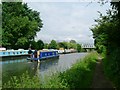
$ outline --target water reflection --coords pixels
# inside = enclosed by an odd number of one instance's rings
[[[4,65],[4,64],[17,63],[21,62],[25,62],[25,59],[20,59],[16,60],[11,60],[0,62],[0,64]]]
[[[41,62],[39,66],[39,68],[41,72],[46,70],[50,68],[52,66],[57,66],[58,64],[58,60],[60,59],[53,59],[55,60],[51,60],[47,61],[49,60]]]
[[[25,59],[20,59],[16,60],[6,60],[2,62],[0,62],[2,66],[3,72],[2,73],[2,77],[3,83],[9,80],[11,78],[9,77],[15,76],[19,76],[26,72],[27,71],[28,71],[30,75],[34,75],[39,72],[43,72],[47,69],[48,69],[52,66],[58,65],[57,64],[59,59],[48,60],[40,62],[39,64],[36,62],[32,62],[28,61]]]
[[[70,54],[60,55],[59,59],[51,59],[43,61],[39,62],[41,63],[27,61],[26,58],[19,58],[12,60],[14,59],[9,59],[7,58],[6,60],[0,61],[0,67],[2,64],[2,77],[3,83],[7,82],[12,76],[19,76],[26,72],[27,70],[30,75],[35,75],[35,74],[43,76],[45,74],[50,74],[51,71],[52,73],[58,71],[63,71],[71,67],[71,65],[77,61],[77,59],[84,57],[87,54],[85,53],[72,53],[74,54]]]

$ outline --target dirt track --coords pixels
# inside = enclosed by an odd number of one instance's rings
[[[103,71],[102,60],[103,59],[98,59],[98,60],[96,64],[95,72],[93,77],[92,88],[113,88],[112,84],[111,83],[105,76]]]

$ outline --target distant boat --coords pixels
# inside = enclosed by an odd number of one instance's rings
[[[50,51],[44,50],[46,51],[42,50],[44,51],[39,51],[39,53],[38,58],[33,55],[35,54],[32,54],[31,58],[27,58],[27,60],[32,60],[36,61],[41,60],[39,61],[52,58],[59,58],[59,55],[57,50],[48,50]]]

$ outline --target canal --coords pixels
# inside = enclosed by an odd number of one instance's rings
[[[30,75],[41,74],[39,75],[44,76],[46,74],[51,74],[57,71],[58,73],[58,71],[61,72],[71,67],[73,63],[74,64],[79,58],[83,58],[87,53],[73,53],[69,54],[61,54],[59,58],[60,59],[52,59],[43,61],[38,64],[37,62],[33,62],[27,61],[25,57],[23,58],[8,58],[1,61],[0,62],[0,68],[2,65],[2,83],[4,83],[8,81],[13,76],[19,76],[26,72],[27,71]]]

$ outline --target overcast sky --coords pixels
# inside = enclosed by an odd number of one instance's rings
[[[40,32],[37,33],[37,35],[36,40],[40,39],[44,41],[45,42],[49,42],[53,39],[57,41],[68,41],[72,39],[75,40],[80,43],[92,43],[94,42],[93,38],[92,33],[89,28],[94,24],[95,24],[94,19],[98,18],[99,16],[98,12],[96,11],[99,11],[105,14],[106,10],[110,8],[110,7],[109,3],[102,6],[96,2],[94,2],[90,4],[90,2],[27,2],[29,7],[39,12],[40,12],[40,16],[43,22],[43,27]]]

